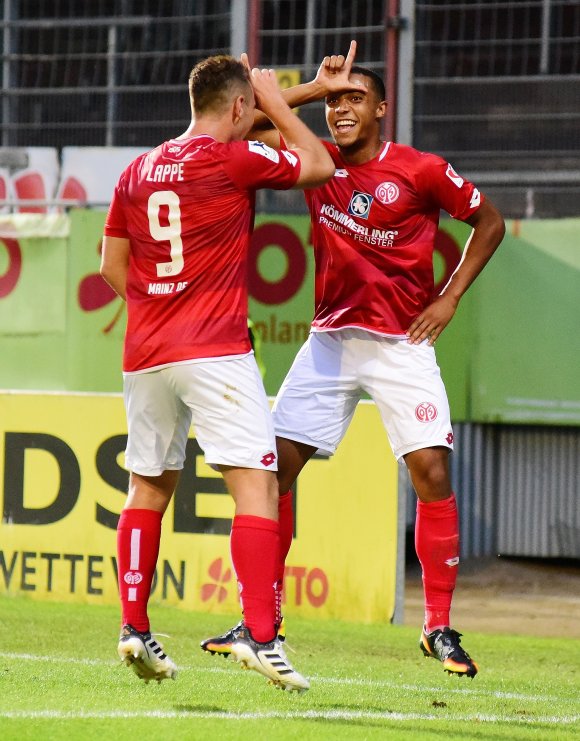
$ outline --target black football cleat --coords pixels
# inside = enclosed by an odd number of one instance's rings
[[[473,678],[478,672],[478,666],[461,646],[460,641],[461,634],[447,626],[442,630],[435,630],[428,634],[423,626],[419,645],[425,657],[431,657],[442,662],[444,670],[451,674]]]

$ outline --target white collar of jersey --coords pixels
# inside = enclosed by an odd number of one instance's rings
[[[386,155],[390,147],[391,143],[390,141],[386,142],[380,155],[379,156],[379,161],[382,161]]]
[[[381,152],[378,158],[378,162],[382,161],[387,154],[390,148],[392,142],[388,141],[390,142],[385,142]],[[344,178],[348,177],[348,170],[343,168],[337,168],[334,173],[334,177]]]

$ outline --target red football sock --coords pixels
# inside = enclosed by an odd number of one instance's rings
[[[278,560],[279,540],[279,526],[277,521],[251,515],[236,515],[233,521],[230,544],[232,561],[237,577],[245,623],[254,639],[259,642],[270,642],[276,636],[275,621],[275,584]]]
[[[129,624],[141,632],[149,632],[150,626],[147,609],[151,586],[159,551],[162,514],[154,510],[142,509],[124,509],[120,516],[117,529],[118,578],[120,598],[122,605],[122,624]]]
[[[422,568],[425,602],[425,626],[428,633],[449,625],[451,603],[457,577],[459,557],[459,533],[458,516],[455,497],[453,493],[448,499],[426,503],[419,500],[417,504],[417,514],[415,530],[415,548]]]
[[[289,491],[279,497],[279,521],[280,542],[278,564],[276,583],[276,622],[279,626],[282,618],[281,611],[282,598],[284,583],[285,562],[292,543],[294,526],[293,519],[293,510],[292,491]]]

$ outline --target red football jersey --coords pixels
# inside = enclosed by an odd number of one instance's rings
[[[464,219],[477,210],[481,202],[481,194],[473,185],[457,174],[449,164],[436,155],[420,152],[408,146],[387,142],[374,159],[361,165],[348,164],[343,161],[336,145],[325,142],[337,168],[333,178],[323,186],[306,192],[306,200],[311,213],[316,268],[315,279],[315,314],[312,327],[315,332],[350,327],[364,328],[387,336],[403,337],[411,323],[432,299],[434,290],[433,263],[434,242],[438,229],[440,209],[445,209],[453,218]]]
[[[122,174],[115,190],[105,225],[106,236],[129,238],[131,247],[127,287],[128,324],[125,339],[123,368],[128,373],[196,359],[243,354],[250,351],[247,323],[247,253],[253,222],[254,190],[261,187],[289,189],[297,182],[301,163],[293,152],[274,150],[258,142],[241,141],[221,143],[208,136],[168,141],[133,161]]]

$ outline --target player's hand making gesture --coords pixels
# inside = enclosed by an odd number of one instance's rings
[[[249,68],[249,61],[246,54],[242,54],[241,61],[249,69],[249,76],[256,100],[256,106],[264,115],[268,117],[277,130],[271,145],[263,135],[259,139],[270,146],[279,146],[281,136],[288,149],[292,149],[300,161],[300,173],[296,182],[297,187],[316,187],[328,181],[334,173],[335,167],[333,161],[320,140],[291,110],[280,89],[275,71],[270,69]],[[245,135],[248,139],[251,130]]]
[[[349,81],[349,77],[355,58],[357,46],[357,42],[352,39],[346,58],[342,55],[337,55],[325,56],[313,81],[325,90],[325,95],[335,92],[343,92],[364,89],[362,83]]]
[[[280,143],[278,134],[273,130],[270,115],[272,110],[270,95],[274,96],[272,102],[279,102],[279,94],[290,108],[323,99],[329,95],[339,92],[366,91],[362,82],[349,80],[357,49],[357,42],[352,40],[347,55],[331,55],[324,58],[313,80],[281,91],[274,83],[275,74],[273,70],[263,70],[252,68],[246,53],[241,54],[240,59],[247,69],[255,92],[257,108],[252,129],[247,138],[258,139],[271,146],[278,147]],[[269,107],[267,112],[264,106]]]

